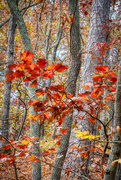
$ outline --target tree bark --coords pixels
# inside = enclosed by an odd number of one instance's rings
[[[112,140],[113,142],[116,141],[120,141],[121,139],[120,140],[121,135],[121,131],[118,133],[116,128],[117,126],[121,127],[121,60],[120,62],[118,76],[116,91],[115,109],[114,122],[113,128],[114,126],[113,133],[113,140]],[[115,165],[111,165],[111,162],[120,158],[121,148],[121,143],[119,142],[120,143],[116,142],[118,143],[114,143],[112,145],[110,154],[107,167],[104,174],[104,180],[116,180],[118,179],[114,176],[116,176],[116,173],[117,165],[119,163],[115,163]]]
[[[97,57],[99,57],[103,63],[105,59],[105,56],[100,52],[99,47],[103,42],[105,43],[107,42],[108,32],[109,21],[110,5],[110,0],[93,0],[90,14],[89,30],[88,35],[86,47],[86,54],[84,58],[84,62],[81,69],[82,70],[81,81],[81,85],[83,86],[87,84],[85,83],[93,83],[92,78],[96,66],[99,65],[103,65],[98,59]],[[84,129],[92,134],[93,133],[95,133],[95,124],[90,122],[85,118],[86,119],[82,121],[78,121],[78,129],[82,131]],[[87,160],[86,167],[86,174],[88,174],[88,168],[90,161]],[[86,139],[85,144],[90,146],[90,141]],[[84,89],[80,89],[80,92],[83,93],[87,90]],[[90,147],[89,146],[86,150],[90,149]],[[91,91],[92,88],[87,89]],[[82,112],[80,112],[80,115],[82,115]],[[106,56],[106,52],[102,52],[105,53]],[[79,140],[78,143],[76,144],[79,144]],[[83,141],[81,144],[82,145]]]
[[[14,0],[7,0],[7,2],[11,12],[15,19],[17,23],[18,28],[21,35],[23,45],[25,50],[30,50],[28,51],[32,52],[32,48],[30,40],[25,23],[21,14]],[[30,123],[30,136],[33,137],[37,137],[37,139],[35,145],[33,145],[32,152],[36,157],[37,155],[37,157],[39,161],[35,163],[32,163],[32,180],[41,180],[41,170],[40,155],[39,140],[40,135],[39,134],[39,121],[36,121],[34,124],[31,120]],[[29,93],[31,99],[35,93],[35,88],[33,88],[29,87]],[[29,112],[30,114],[35,115],[36,113],[33,109],[33,107],[32,106],[29,110]]]
[[[84,59],[84,63],[82,67],[83,67],[82,72],[82,83],[84,84],[88,82],[91,82],[92,80],[91,78],[95,69],[96,66],[100,64],[99,59],[98,61],[97,56],[101,58],[103,62],[104,58],[105,57],[101,56],[101,55],[98,48],[97,47],[97,43],[107,42],[108,32],[109,19],[110,5],[110,0],[93,0],[92,5],[90,16],[90,22],[88,36],[86,48],[86,54]],[[91,51],[93,53],[93,57],[94,57],[92,60],[92,56],[89,52]]]
[[[76,87],[76,83],[78,75],[80,70],[81,62],[81,57],[79,53],[80,49],[81,51],[80,33],[79,14],[78,0],[70,0],[69,3],[70,12],[71,16],[73,13],[74,17],[74,23],[71,24],[70,33],[70,37],[71,49],[70,47],[71,55],[71,62],[68,74],[67,87],[66,91],[71,94],[75,95]],[[67,130],[67,131],[61,139],[60,144],[57,151],[57,156],[61,156],[56,158],[55,157],[54,166],[51,173],[51,180],[59,180],[61,177],[61,171],[63,166],[63,162],[65,159],[66,154],[68,149],[70,135],[71,133],[71,127],[73,119],[72,118],[72,114],[71,112],[70,116],[66,117],[63,122],[62,128],[68,129]]]
[[[2,121],[1,130],[2,136],[6,138],[7,139],[9,138],[8,133],[9,135],[9,116],[10,102],[11,86],[11,82],[6,80],[5,78],[4,93],[3,109],[2,114]],[[11,14],[9,24],[8,38],[7,49],[7,57],[6,61],[5,74],[7,73],[10,74],[10,71],[7,66],[13,63],[13,59],[14,47],[14,37],[16,25],[15,19]],[[2,141],[2,144],[0,148],[6,144],[6,142],[4,141]]]

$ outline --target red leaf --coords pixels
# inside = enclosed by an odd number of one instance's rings
[[[30,87],[34,87],[38,85],[38,84],[37,80],[34,80],[30,85]]]
[[[86,12],[85,10],[84,15],[87,16],[88,14],[87,10]]]
[[[22,157],[26,155],[24,151],[20,152],[19,156]]]
[[[40,160],[36,159],[31,162],[35,163],[39,161]]]
[[[0,155],[0,159],[1,159],[7,156],[7,155],[1,152]]]
[[[52,78],[54,74],[53,72],[45,71],[43,77],[43,78],[47,79],[48,78]]]
[[[50,89],[55,90],[53,89],[58,90],[63,90],[63,85],[50,85]]]
[[[44,94],[46,92],[42,90],[44,89],[42,88],[36,90],[36,95],[39,96]]]
[[[13,70],[17,65],[15,64],[11,64],[13,65],[8,65],[9,70]]]
[[[6,145],[1,148],[7,150],[12,147],[11,145]]]
[[[108,70],[108,66],[104,65],[105,66],[96,66],[96,70],[99,71],[107,71]]]
[[[103,126],[99,125],[97,126],[98,130],[101,130],[103,128],[101,127]]]
[[[93,82],[100,81],[103,79],[98,75],[94,75],[93,78]]]
[[[47,61],[46,63],[46,59],[40,59],[35,63],[42,69],[44,69],[46,65]]]
[[[67,66],[63,65],[61,64],[63,63],[60,63],[55,66],[55,71],[60,72],[65,71],[63,70],[67,69]]]
[[[60,145],[60,140],[56,142],[55,145]]]
[[[13,76],[13,72],[11,72],[10,75],[7,73],[5,74],[6,78],[7,81],[11,81],[16,77]]]
[[[0,141],[5,141],[5,139],[1,137],[0,136]]]
[[[60,131],[63,135],[64,134],[67,132],[67,129],[60,129]]]
[[[95,122],[96,121],[91,118],[87,118],[90,122],[95,123]]]
[[[21,77],[25,76],[25,75],[24,71],[20,71],[18,69],[14,74],[16,78],[21,78]]]

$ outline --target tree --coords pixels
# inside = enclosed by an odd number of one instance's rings
[[[110,179],[111,180],[115,180],[113,179],[117,180],[116,175],[117,163],[118,165],[118,160],[119,158],[119,162],[120,164],[120,160],[121,146],[120,140],[121,134],[121,130],[118,130],[118,127],[121,127],[121,114],[120,110],[121,104],[121,87],[120,89],[121,81],[121,61],[119,65],[118,77],[116,89],[116,92],[115,107],[114,124],[113,125],[113,143],[112,145],[110,154],[107,167],[105,171],[104,178],[104,180]],[[119,174],[118,174],[119,176],[121,175]],[[120,177],[119,178],[120,180]]]
[[[9,139],[8,132],[9,134],[9,116],[10,102],[11,86],[11,81],[7,81],[5,78],[5,82],[4,97],[3,107],[2,116],[2,123],[1,127],[2,133],[1,133],[4,138]],[[7,66],[13,63],[14,46],[14,37],[16,25],[15,17],[14,19],[13,15],[10,15],[9,27],[8,38],[7,51],[6,68],[5,73],[11,74],[10,73],[10,71]],[[6,144],[6,140],[5,142],[4,140],[1,146],[4,146]]]
[[[32,48],[28,33],[22,16],[17,6],[16,5],[15,1],[13,0],[12,1],[8,0],[7,2],[11,11],[11,13],[15,19],[17,23],[17,25],[19,29],[20,35],[21,33],[22,42],[24,46],[25,51],[26,50],[30,50],[28,51],[32,52]],[[30,130],[31,128],[30,133],[31,137],[37,137],[36,143],[33,147],[32,153],[38,157],[38,162],[32,164],[32,175],[33,173],[32,179],[35,180],[40,180],[41,178],[41,166],[39,156],[40,158],[40,153],[39,144],[37,144],[37,143],[39,140],[39,132],[40,134],[39,127],[39,123],[37,120],[34,124],[31,120],[30,125]],[[35,89],[30,87],[29,86],[30,98],[32,98],[35,91]],[[35,113],[33,107],[31,107],[29,113],[33,115],[37,114],[36,113],[36,111]]]
[[[5,150],[12,149],[7,155],[0,151],[0,155],[2,166],[0,171],[0,177],[11,178],[15,174],[17,180],[23,172],[24,163],[19,167],[20,160],[26,161],[25,168],[26,173],[23,178],[28,179],[28,175],[32,180],[32,174],[29,168],[31,163],[36,167],[38,160],[41,160],[42,171],[38,170],[44,178],[49,179],[51,173],[51,179],[59,179],[67,176],[77,176],[86,179],[97,179],[103,177],[103,171],[107,164],[107,158],[110,151],[107,147],[118,141],[112,141],[112,129],[109,125],[113,118],[112,116],[102,123],[102,112],[105,110],[108,115],[110,112],[110,100],[114,105],[115,97],[115,87],[117,72],[117,65],[114,59],[119,57],[119,42],[120,44],[118,25],[117,21],[118,17],[118,10],[111,7],[111,12],[115,12],[112,16],[109,28],[107,24],[102,24],[104,10],[102,10],[103,6],[102,0],[98,1],[86,0],[79,2],[79,12],[76,5],[77,1],[69,0],[70,16],[68,13],[68,1],[55,1],[50,0],[44,1],[37,1],[33,3],[28,0],[19,2],[19,10],[15,8],[11,10],[17,12],[15,17],[23,22],[24,32],[30,34],[25,37],[29,39],[27,43],[25,38],[22,39],[27,44],[31,40],[31,49],[34,49],[33,53],[27,50],[24,53],[24,48],[21,42],[21,36],[18,29],[16,29],[14,50],[14,63],[8,67],[10,74],[6,73],[6,78],[8,82],[12,81],[11,100],[9,118],[10,127],[9,134],[9,140],[0,135],[0,141],[6,140],[8,144],[2,148]],[[76,85],[77,76],[80,69],[80,65],[85,53],[88,54],[87,68],[89,64],[89,69],[85,72],[87,76],[85,82],[78,84],[78,91]],[[87,34],[89,21],[88,20],[90,13],[91,15],[90,22],[94,28],[90,27],[89,34],[92,40],[88,37],[91,47],[85,51],[85,45],[82,50],[80,46],[80,24],[81,22],[81,39],[84,46],[87,39]],[[8,29],[4,27],[2,22],[2,32],[0,35],[2,37],[1,46],[2,51],[1,55],[4,62],[5,57],[6,36]],[[6,23],[5,19],[10,12],[6,5],[3,2],[0,6],[3,10],[4,14],[1,19]],[[3,168],[10,165],[14,165],[15,170],[14,174],[5,174]],[[4,76],[0,85],[0,103],[2,104],[4,85]],[[40,127],[43,122],[45,130],[43,139],[36,138],[40,135]],[[98,34],[104,39],[109,30],[110,36],[108,41],[102,41]],[[109,50],[109,56],[110,68],[105,62],[107,59],[106,51]],[[103,142],[99,134],[102,125],[104,129]],[[51,137],[54,124],[57,130],[53,136],[54,140]],[[120,132],[121,127],[117,125],[114,134]],[[24,15],[24,22],[19,16],[19,11]],[[26,10],[27,7],[32,6],[38,2],[38,5]],[[37,147],[39,150],[33,153],[33,147]],[[118,168],[115,178],[119,178],[118,175],[120,169]],[[52,162],[58,146],[54,164]],[[120,162],[120,159],[115,159],[112,163]],[[101,14],[101,17],[95,15],[94,11],[96,9],[97,15]],[[93,2],[92,12],[89,12]],[[48,165],[53,168],[52,170],[47,168]],[[70,66],[69,71],[67,71],[67,65]],[[78,19],[80,14],[80,22],[77,23]],[[9,1],[11,6],[14,1]],[[34,126],[37,124],[37,132]],[[94,37],[98,39],[93,42]],[[102,93],[106,90],[108,94]],[[103,94],[105,96],[103,101],[102,101]],[[70,139],[70,132],[73,133]],[[108,14],[106,9],[104,14]],[[95,172],[96,168],[100,172]],[[35,131],[32,133],[33,126]],[[41,154],[37,153],[40,149]],[[30,129],[30,120],[32,129]],[[96,69],[91,66],[95,65]],[[84,65],[81,69],[83,72]],[[104,8],[108,8],[105,4]],[[87,73],[90,69],[90,74]],[[69,46],[71,50],[69,53]]]
[[[71,22],[70,35],[70,43],[71,59],[72,57],[71,62],[68,74],[67,86],[66,91],[74,96],[76,91],[76,81],[80,70],[81,62],[81,56],[80,52],[81,48],[80,35],[79,14],[78,0],[71,0],[69,1],[70,15],[73,16],[73,21],[75,22]],[[63,162],[65,159],[69,143],[69,141],[71,130],[72,120],[73,122],[72,115],[72,111],[69,116],[64,119],[63,122],[62,128],[67,129],[67,131],[62,138],[60,142],[60,144],[57,151],[57,157],[54,162],[54,166],[51,173],[51,180],[59,180],[61,176],[61,171],[63,166]],[[59,159],[58,157],[59,155]]]

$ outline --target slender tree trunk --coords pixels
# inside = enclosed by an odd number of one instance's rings
[[[69,70],[67,84],[68,85],[66,91],[67,89],[67,92],[72,94],[75,95],[76,87],[76,82],[80,69],[81,64],[81,60],[79,52],[81,50],[80,35],[79,15],[79,13],[78,0],[70,0],[69,3],[70,13],[71,15],[74,14],[74,23],[71,24],[70,34],[71,52],[72,58]],[[63,166],[63,162],[65,159],[66,154],[68,149],[70,135],[71,133],[71,127],[73,119],[72,118],[72,112],[69,116],[64,119],[62,127],[67,129],[67,131],[61,139],[61,141],[57,151],[57,156],[59,155],[60,157],[55,158],[53,170],[52,168],[51,178],[49,179],[54,180],[59,180],[61,177],[61,170]]]
[[[118,179],[114,176],[116,176],[116,172],[117,164],[119,163],[115,163],[115,165],[111,165],[111,162],[120,158],[121,148],[120,137],[121,139],[121,131],[119,132],[118,133],[116,128],[117,126],[121,127],[121,60],[120,62],[118,76],[116,91],[115,109],[114,122],[113,128],[114,126],[113,133],[113,142],[115,141],[119,141],[119,143],[117,142],[118,143],[113,143],[112,145],[110,154],[107,167],[104,174],[104,180],[116,180]]]
[[[30,50],[28,51],[32,52],[32,48],[30,40],[25,23],[21,14],[17,6],[16,5],[14,0],[7,0],[8,5],[12,14],[16,20],[18,28],[19,28],[19,31],[21,35],[23,45],[25,50]],[[39,121],[36,121],[34,124],[31,120],[30,123],[30,136],[33,137],[37,137],[37,139],[35,145],[34,144],[32,150],[32,154],[33,154],[37,156],[39,161],[35,163],[32,163],[32,180],[41,180],[41,170],[40,155],[39,140],[40,135],[38,134],[40,133],[39,130],[40,130],[39,127]],[[30,88],[29,86],[29,93],[31,99],[35,93],[35,88]],[[29,111],[30,114],[35,115],[36,113],[33,109],[33,107],[31,107]]]
[[[6,80],[5,78],[4,93],[3,109],[2,114],[2,123],[1,127],[2,135],[3,136],[7,139],[9,138],[8,133],[9,135],[9,116],[10,102],[11,86],[11,82]],[[10,14],[9,29],[8,36],[7,53],[6,65],[5,69],[5,73],[6,73],[10,74],[10,70],[6,67],[9,65],[13,63],[13,55],[14,47],[13,49],[14,45],[14,36],[15,32],[16,24],[14,17],[11,15]],[[2,145],[3,147],[6,143],[4,140],[2,143]]]

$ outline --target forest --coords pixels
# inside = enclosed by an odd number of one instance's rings
[[[0,85],[0,180],[85,180],[121,180],[121,53],[120,49],[121,45],[121,33],[120,29],[121,25],[121,0],[0,0]]]

